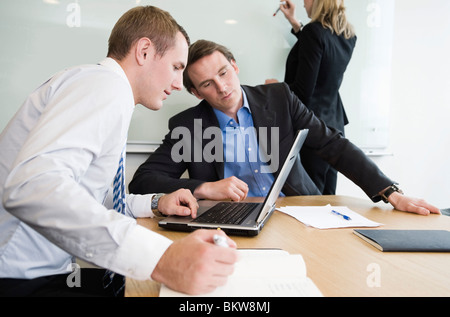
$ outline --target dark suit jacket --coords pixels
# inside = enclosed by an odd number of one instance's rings
[[[260,127],[267,127],[268,135],[268,140],[271,140],[270,127],[279,127],[279,169],[285,159],[294,140],[296,131],[307,128],[309,133],[304,145],[317,151],[320,156],[362,188],[375,202],[381,198],[376,195],[381,190],[394,183],[382,173],[374,163],[359,149],[342,136],[340,132],[329,128],[300,102],[285,83],[281,83],[254,87],[242,86],[247,96],[255,127],[258,133]],[[174,145],[181,141],[178,136],[175,140],[171,136],[173,130],[178,127],[184,127],[192,133],[189,141],[194,149],[194,119],[201,119],[203,132],[207,127],[219,127],[217,119],[211,106],[204,100],[198,105],[188,109],[176,115],[169,120],[169,131],[162,144],[137,170],[129,186],[130,193],[140,194],[162,192],[171,192],[181,188],[188,188],[193,192],[195,188],[204,182],[216,181],[224,178],[224,162],[206,162],[203,156],[197,163],[193,149],[189,162],[175,162],[170,155]],[[319,195],[317,188],[308,176],[298,159],[283,188],[283,194],[288,195]],[[179,179],[186,170],[190,173],[188,179]],[[202,149],[212,140],[202,138]],[[271,153],[270,147],[266,153]]]
[[[285,81],[302,102],[329,126],[337,129],[343,132],[344,128],[348,121],[339,92],[345,71],[350,61],[356,42],[356,37],[349,39],[337,35],[330,30],[323,27],[321,23],[317,22],[313,22],[306,25],[303,30],[293,34],[299,39],[289,53],[286,64]]]

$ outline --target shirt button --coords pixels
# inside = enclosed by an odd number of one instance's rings
[[[258,169],[255,169],[254,172],[257,173],[258,173]]]

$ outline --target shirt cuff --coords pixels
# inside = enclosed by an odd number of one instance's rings
[[[151,279],[151,275],[153,271],[160,259],[172,242],[171,240],[144,227],[139,225],[135,225],[117,251],[117,254],[114,263],[110,269],[113,271],[128,277],[139,280],[146,280]]]
[[[152,218],[154,217],[151,207],[151,203],[152,199],[155,194],[138,195],[132,194],[127,194],[126,200],[127,202],[127,212],[131,217],[136,218],[145,218],[149,217]]]

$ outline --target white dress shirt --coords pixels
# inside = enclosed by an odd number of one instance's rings
[[[150,203],[152,195],[127,195],[127,216],[121,215],[111,208],[105,207],[109,190],[117,168],[121,152],[125,145],[130,122],[135,105],[132,90],[124,71],[115,60],[108,58],[97,65],[87,65],[70,68],[55,75],[31,94],[0,136],[0,196],[4,197],[0,208],[0,277],[19,278],[31,278],[68,272],[74,256],[135,279],[149,279],[154,268],[171,241],[136,224],[135,217],[152,217]]]

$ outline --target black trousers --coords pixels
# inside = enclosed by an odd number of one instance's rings
[[[124,297],[124,287],[116,296],[114,290],[119,289],[122,284],[123,276],[116,274],[110,286],[105,289],[103,285],[103,278],[105,273],[105,269],[87,268],[82,268],[80,271],[79,285],[70,282],[71,274],[66,274],[47,276],[31,279],[22,279],[0,278],[0,296],[3,297],[115,297],[113,296]]]
[[[301,160],[304,167],[308,174],[312,180],[316,185],[322,195],[336,195],[337,179],[337,172],[334,168],[321,158],[315,154],[315,152],[307,148],[301,148]]]

